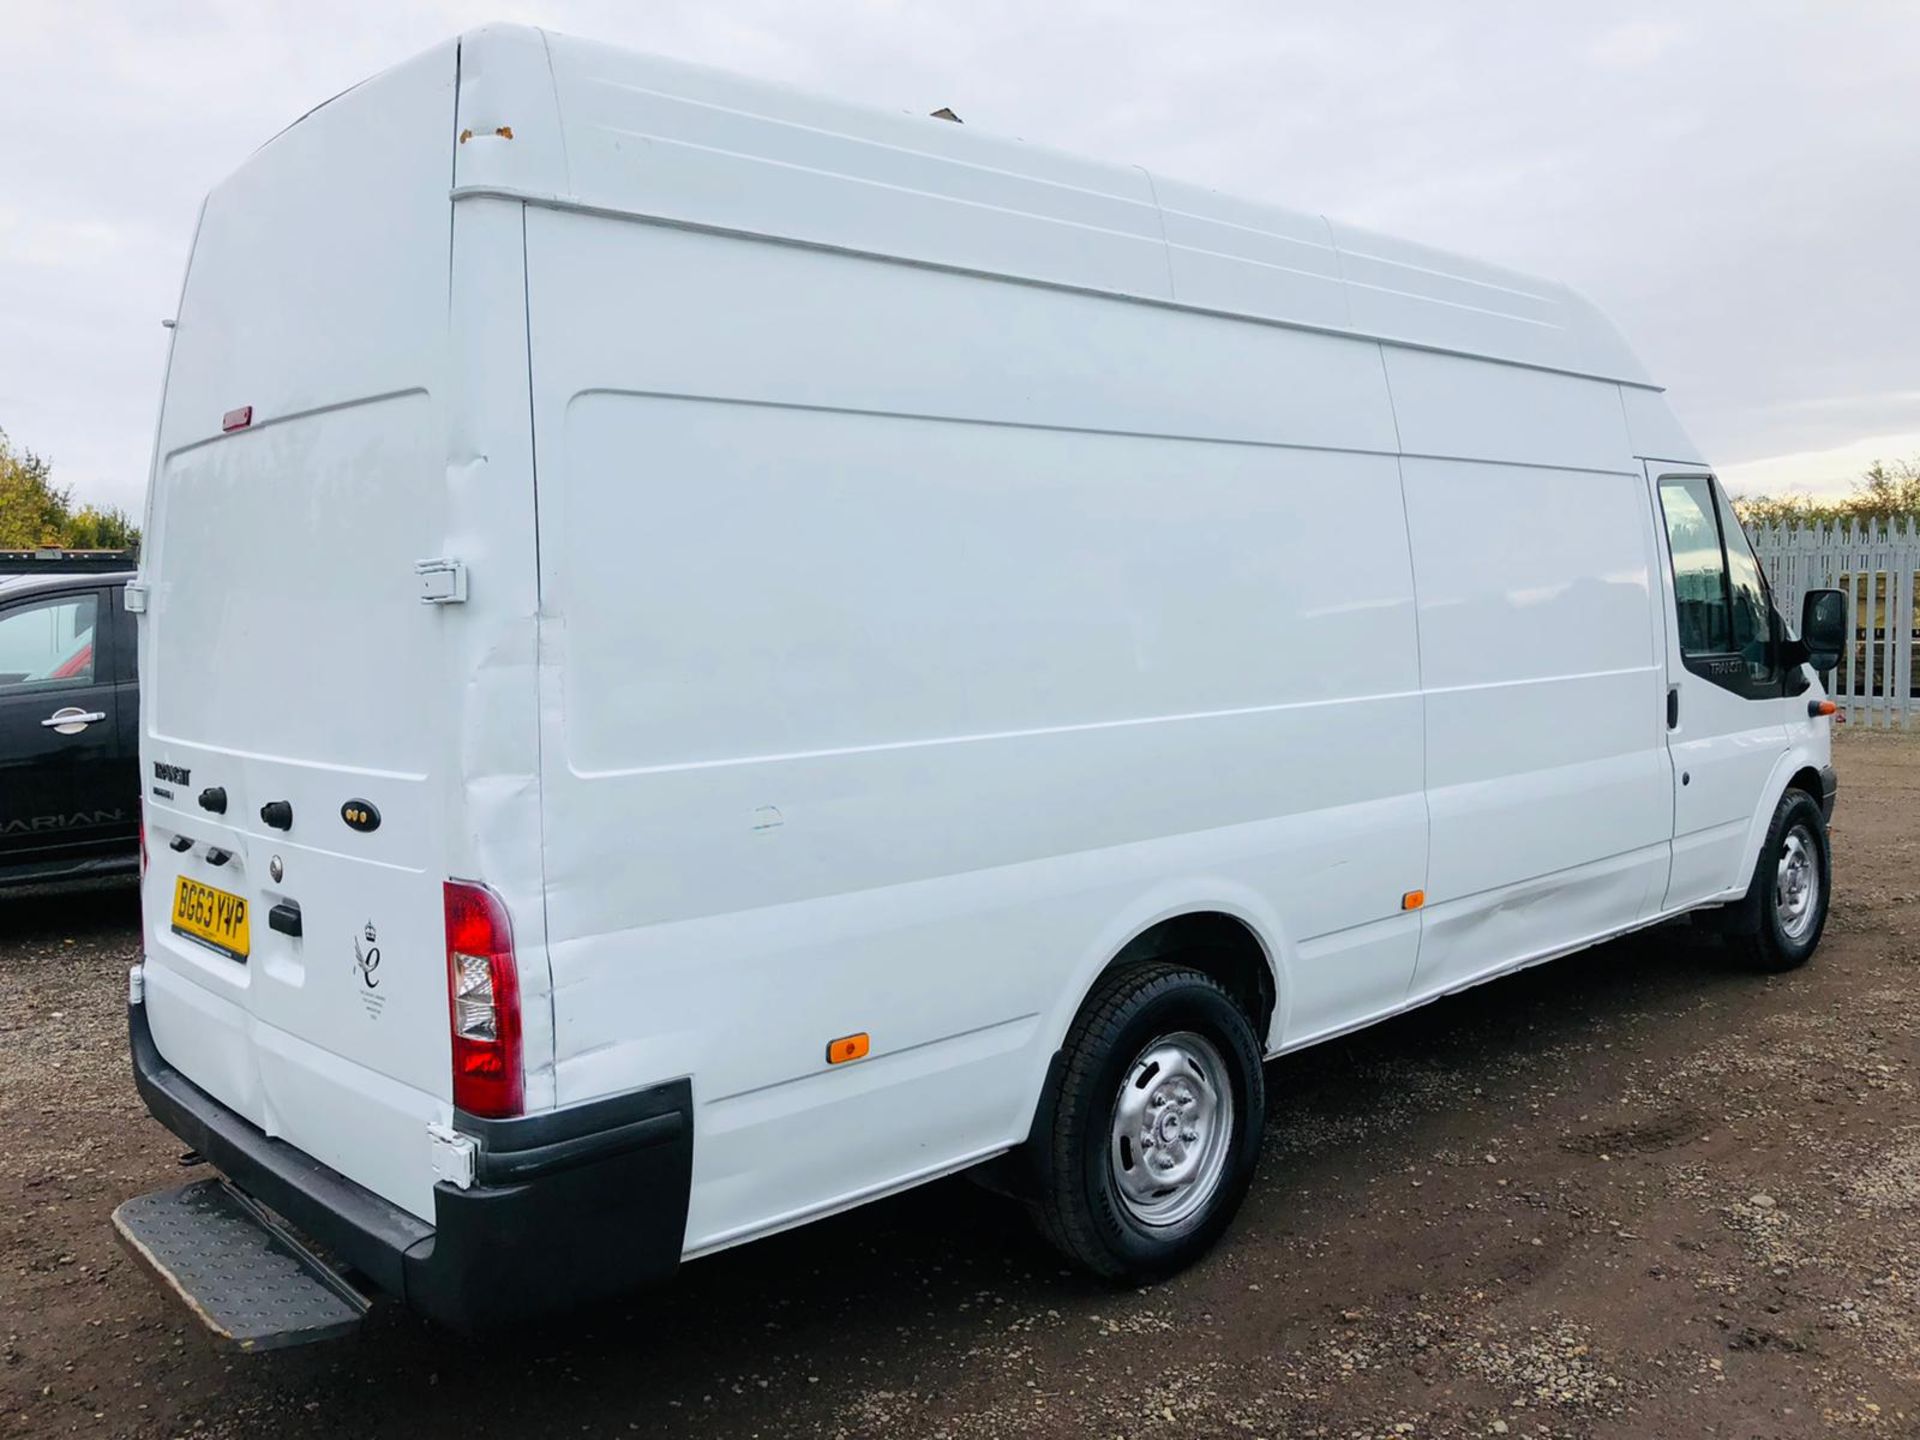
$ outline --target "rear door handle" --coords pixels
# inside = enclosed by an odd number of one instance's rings
[[[53,729],[63,734],[78,734],[90,724],[102,721],[106,718],[104,712],[88,712],[75,707],[64,707],[40,722],[43,727]]]

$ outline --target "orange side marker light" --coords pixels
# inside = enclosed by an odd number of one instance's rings
[[[1424,890],[1414,890],[1403,893],[1401,903],[1402,911],[1410,911],[1419,909],[1424,905],[1425,899]]]
[[[865,1031],[829,1041],[825,1057],[831,1066],[864,1058],[869,1053],[870,1037]]]
[[[1809,708],[1811,717],[1816,718],[1835,715],[1838,711],[1838,705],[1830,699],[1824,699],[1812,703]]]

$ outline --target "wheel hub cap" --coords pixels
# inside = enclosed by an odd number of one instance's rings
[[[1813,925],[1818,909],[1820,879],[1812,839],[1804,826],[1796,825],[1783,840],[1777,867],[1774,904],[1780,927],[1787,937],[1796,941],[1804,938]]]
[[[1233,1125],[1233,1099],[1225,1065],[1215,1045],[1196,1033],[1184,1032],[1152,1041],[1128,1068],[1115,1101],[1108,1154],[1117,1195],[1132,1217],[1151,1226],[1175,1225],[1201,1210],[1215,1193],[1225,1172]]]

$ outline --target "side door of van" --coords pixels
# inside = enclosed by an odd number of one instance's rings
[[[1678,908],[1745,885],[1745,840],[1771,774],[1788,746],[1786,676],[1778,658],[1772,606],[1761,571],[1720,484],[1701,468],[1649,462],[1647,468],[1668,565],[1668,741],[1674,780],[1674,845],[1665,909]]]
[[[0,609],[0,798],[0,861],[56,860],[114,840],[123,831],[131,838],[135,790],[125,787],[124,767],[113,764],[118,751],[117,700],[106,628],[110,590],[87,588],[26,597]]]

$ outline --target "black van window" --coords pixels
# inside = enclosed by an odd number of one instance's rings
[[[18,606],[0,613],[0,690],[58,688],[92,683],[95,671],[95,630],[97,603],[94,593],[87,593]]]

